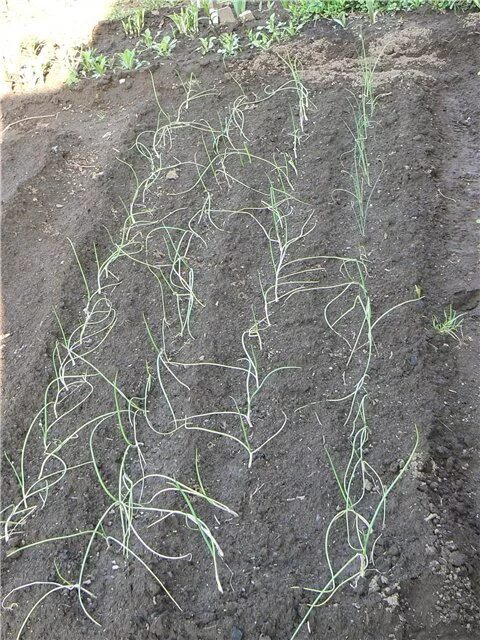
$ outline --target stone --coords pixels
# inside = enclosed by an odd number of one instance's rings
[[[236,25],[237,21],[231,8],[227,6],[218,9],[218,18],[220,25]]]
[[[375,575],[370,582],[369,587],[369,593],[375,593],[380,591],[379,579],[379,575]]]
[[[178,173],[176,169],[172,169],[167,172],[166,177],[167,180],[176,180],[178,177]]]
[[[393,608],[399,606],[399,597],[397,593],[386,598],[386,601],[387,605]]]
[[[231,634],[230,636],[231,640],[242,640],[244,635],[244,634],[243,630],[233,625],[232,629]]]
[[[466,562],[467,558],[466,558],[465,554],[462,553],[458,551],[455,551],[450,554],[450,563],[455,567],[459,567],[463,566]]]
[[[252,12],[253,11],[247,10],[241,13],[240,13],[238,17],[241,22],[244,23],[248,22],[255,21],[255,17]]]

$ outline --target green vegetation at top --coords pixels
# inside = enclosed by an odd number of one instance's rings
[[[300,21],[306,22],[321,17],[335,17],[344,13],[366,13],[371,17],[380,12],[391,12],[416,9],[426,5],[438,10],[466,10],[474,8],[480,8],[480,0],[282,0],[281,5],[290,12],[293,17]]]
[[[401,10],[408,11],[424,7],[440,11],[466,11],[480,9],[480,0],[261,0],[255,3],[243,0],[219,1],[217,6],[230,4],[238,17],[246,8],[252,9],[257,20],[263,16],[263,22],[252,25],[239,23],[239,31],[235,34],[209,34],[201,30],[215,28],[208,0],[203,0],[199,3],[186,0],[118,0],[108,16],[109,20],[119,20],[126,36],[133,41],[127,52],[117,51],[109,58],[104,54],[88,48],[54,50],[53,57],[44,58],[44,46],[27,47],[22,73],[3,72],[5,80],[16,86],[33,86],[44,83],[49,69],[55,64],[63,70],[65,80],[70,86],[83,77],[98,78],[110,71],[129,70],[148,65],[152,62],[144,57],[150,52],[157,58],[171,57],[174,47],[183,39],[198,39],[196,50],[202,55],[216,53],[224,57],[233,57],[247,49],[266,50],[295,36],[308,24],[322,18],[331,20],[346,29],[351,15],[365,14],[373,24],[379,16]],[[148,26],[148,12],[166,8],[168,18],[158,31],[152,31]]]
[[[417,9],[424,6],[428,6],[436,10],[466,10],[480,8],[480,0],[280,0],[276,2],[271,0],[265,0],[253,3],[243,0],[233,0],[229,3],[219,0],[218,5],[231,4],[237,15],[247,8],[254,9],[272,9],[276,6],[282,6],[298,19],[306,22],[321,17],[330,18],[353,12],[360,13],[366,13],[371,17],[383,12],[407,11]],[[108,17],[112,20],[122,19],[139,10],[151,11],[163,8],[170,8],[187,4],[181,0],[119,0]]]
[[[269,0],[255,5],[254,9],[271,11],[264,23],[236,34],[226,33],[215,36],[199,37],[197,51],[204,55],[214,51],[226,57],[235,56],[245,48],[267,50],[273,45],[292,38],[307,24],[321,18],[331,19],[346,29],[351,13],[366,13],[373,24],[380,14],[402,10],[412,10],[425,5],[437,10],[466,10],[480,8],[480,0]],[[156,57],[169,57],[180,38],[194,38],[198,36],[201,24],[209,25],[211,18],[208,0],[203,0],[199,6],[194,2],[182,2],[178,0],[126,0],[118,3],[110,18],[121,19],[124,31],[127,36],[138,39],[137,47],[117,53],[116,57],[120,62],[120,69],[127,70],[136,68],[148,62],[138,60],[136,53],[142,54],[150,50],[154,52]],[[91,50],[83,51],[71,67],[68,79],[69,84],[76,82],[79,76],[99,77],[115,66],[113,62],[100,55],[93,55]],[[160,32],[153,34],[145,25],[146,11],[159,8],[172,8],[167,25],[168,35]],[[237,16],[250,5],[247,1],[219,2],[219,5],[231,4]]]

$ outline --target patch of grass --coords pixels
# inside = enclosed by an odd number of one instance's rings
[[[459,335],[462,332],[463,318],[465,314],[458,314],[451,306],[444,310],[443,319],[439,319],[435,316],[433,317],[432,322],[433,327],[438,333],[452,337],[459,341],[460,340]]]
[[[455,10],[464,11],[475,8],[480,8],[480,0],[282,0],[283,7],[289,12],[292,19],[296,24],[303,25],[320,18],[329,18],[335,20],[344,26],[349,13],[366,13],[374,24],[380,12],[410,11],[425,6],[429,6],[437,10]]]

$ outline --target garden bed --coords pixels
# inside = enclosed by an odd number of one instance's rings
[[[4,595],[21,585],[47,580],[9,595],[2,615],[4,638],[14,638],[30,609],[49,588],[57,589],[31,614],[24,637],[49,638],[114,638],[289,640],[298,631],[297,638],[464,640],[479,636],[478,480],[478,326],[479,76],[479,15],[408,15],[381,19],[374,26],[358,18],[346,29],[320,20],[295,39],[260,53],[224,62],[213,56],[200,59],[193,44],[182,43],[172,58],[134,72],[81,82],[76,88],[5,98],[3,264],[5,290],[3,447],[24,484],[25,501],[8,462],[3,464],[3,502],[9,506],[3,573]],[[353,475],[350,499],[362,500],[357,512],[374,523],[366,567],[347,564],[352,553],[344,530],[334,528],[325,553],[325,536],[345,502],[336,479],[359,454],[351,440],[365,407],[364,475]],[[352,135],[358,102],[366,95],[361,62],[370,60],[375,100],[366,138],[369,178],[363,182],[364,228],[356,222],[352,168],[359,157]],[[455,311],[464,323],[454,336],[435,332],[432,319]],[[339,576],[346,584],[329,599],[328,556]],[[98,33],[97,49],[110,46],[112,33],[106,25]],[[308,606],[325,586],[325,605],[309,612]],[[366,370],[355,405],[350,394]],[[62,539],[22,549],[26,545],[55,537]],[[362,522],[350,504],[352,522]]]

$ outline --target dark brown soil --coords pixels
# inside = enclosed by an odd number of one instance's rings
[[[464,640],[480,637],[478,483],[479,278],[477,249],[480,213],[480,21],[478,15],[413,15],[382,19],[373,28],[360,20],[347,30],[319,21],[296,40],[273,51],[223,64],[214,58],[200,59],[192,44],[179,45],[173,58],[151,69],[159,100],[164,110],[174,114],[184,95],[180,80],[194,72],[201,88],[215,91],[189,105],[188,118],[216,123],[241,91],[261,97],[287,80],[287,71],[275,52],[299,57],[312,103],[292,182],[297,199],[295,218],[302,221],[312,211],[317,225],[299,249],[302,255],[345,255],[358,253],[359,238],[347,193],[351,158],[352,92],[358,88],[360,28],[371,53],[382,53],[376,72],[377,107],[370,148],[371,168],[379,178],[369,209],[368,232],[362,242],[369,261],[369,284],[377,316],[393,305],[411,298],[417,284],[426,297],[393,312],[375,335],[376,350],[369,378],[370,460],[388,484],[411,453],[417,424],[421,438],[414,462],[388,500],[386,525],[375,549],[375,569],[314,613],[298,638]],[[326,399],[344,393],[345,344],[326,327],[322,310],[330,297],[319,291],[288,300],[275,314],[261,353],[263,372],[288,364],[302,368],[273,375],[254,405],[256,444],[273,434],[285,411],[288,419],[285,429],[258,454],[249,470],[245,452],[235,442],[203,432],[181,429],[171,436],[142,432],[149,472],[168,474],[195,486],[195,450],[209,494],[237,511],[237,519],[221,512],[201,511],[226,555],[219,567],[225,594],[216,589],[211,559],[200,536],[180,520],[159,530],[150,543],[169,555],[189,551],[193,559],[172,561],[144,557],[183,608],[179,612],[139,564],[98,542],[91,551],[86,575],[97,598],[86,606],[103,627],[97,627],[84,616],[74,593],[57,592],[39,606],[29,623],[24,637],[53,640],[85,638],[187,640],[289,640],[312,598],[308,591],[291,587],[322,587],[328,577],[323,544],[326,527],[341,502],[326,455],[325,443],[339,468],[347,462],[349,448],[344,409]],[[141,70],[124,77],[82,82],[77,88],[4,100],[3,191],[4,370],[3,449],[15,461],[53,373],[51,355],[59,330],[51,307],[55,307],[67,332],[78,325],[84,304],[81,276],[67,237],[74,243],[90,285],[97,271],[93,246],[102,260],[119,236],[134,184],[130,169],[116,159],[129,161],[142,178],[145,167],[132,147],[137,134],[156,125],[157,111],[149,71]],[[192,314],[192,339],[170,336],[170,356],[184,362],[218,362],[236,365],[243,356],[240,338],[260,304],[259,275],[269,272],[268,249],[261,232],[246,215],[217,213],[216,228],[206,222],[190,253],[200,301]],[[22,533],[4,546],[2,573],[4,594],[26,582],[56,580],[55,562],[63,575],[74,580],[85,545],[84,537],[48,544],[7,557],[4,553],[29,542],[92,528],[108,503],[89,466],[72,471],[28,521]],[[118,320],[108,340],[94,353],[94,364],[130,397],[143,393],[146,361],[154,372],[156,356],[145,332],[144,315],[159,337],[162,317],[158,284],[144,266],[124,258],[112,269],[121,282],[111,296]],[[191,392],[168,380],[170,397],[179,416],[231,407],[230,396],[242,397],[242,381],[236,373],[199,366],[182,372]],[[296,108],[296,94],[284,91],[244,113],[251,153],[270,159],[292,149],[291,110]],[[202,205],[204,193],[190,188],[196,172],[183,165],[174,180],[160,180],[145,203],[158,218],[175,209],[192,214]],[[115,487],[123,444],[116,427],[108,424],[95,435],[95,449],[105,481]],[[263,206],[261,196],[237,183],[211,183],[213,208],[226,211]],[[2,611],[4,638],[14,638],[26,613],[43,591],[36,585],[12,598],[19,606]],[[465,315],[461,341],[434,333],[431,320],[451,304]],[[108,384],[99,385],[72,425],[112,410],[113,398]],[[198,131],[179,134],[169,158],[184,162],[204,153]],[[234,168],[241,181],[256,189],[268,189],[268,171],[256,162]],[[169,415],[157,384],[152,392],[150,412],[155,425],[165,425]],[[3,463],[3,506],[19,500],[18,486],[8,465]],[[88,434],[84,431],[68,453],[68,464],[84,462],[89,456]],[[28,450],[27,461],[37,472],[42,444],[39,436]],[[113,35],[103,26],[96,46],[108,48]],[[345,562],[346,550],[339,539],[336,554]],[[167,299],[167,312],[174,323],[174,302]],[[327,269],[324,280],[333,281],[339,274]]]

